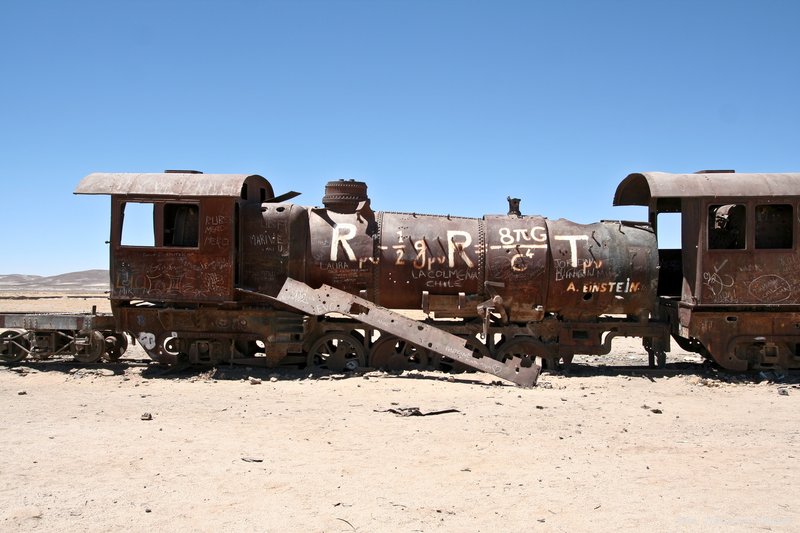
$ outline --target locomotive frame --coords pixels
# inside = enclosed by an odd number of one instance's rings
[[[1,314],[0,359],[7,362],[69,351],[80,361],[119,358],[130,336],[161,363],[303,365],[339,371],[361,367],[461,369],[473,367],[526,386],[534,383],[540,365],[551,368],[570,363],[575,354],[607,354],[614,336],[641,337],[652,366],[664,365],[671,337],[684,349],[698,352],[730,370],[800,367],[800,277],[793,268],[799,263],[797,229],[800,174],[742,174],[707,171],[695,174],[638,173],[627,176],[617,188],[613,204],[647,206],[649,222],[605,221],[589,225],[520,214],[518,200],[509,198],[509,214],[470,218],[373,211],[363,182],[329,181],[322,207],[305,207],[289,202],[298,192],[276,196],[270,183],[259,175],[209,175],[185,170],[154,174],[92,174],[83,179],[74,193],[111,196],[110,270],[112,315]],[[678,250],[659,249],[655,237],[660,213],[681,213],[682,248]],[[133,222],[135,207],[146,212],[146,219]]]

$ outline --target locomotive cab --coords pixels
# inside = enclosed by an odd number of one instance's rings
[[[181,171],[158,174],[90,174],[79,184],[75,194],[109,194],[111,198],[110,272],[112,301],[140,300],[149,302],[198,303],[216,303],[234,300],[234,289],[240,275],[239,252],[239,213],[250,205],[257,205],[275,196],[268,180],[256,175],[215,175]]]
[[[247,263],[254,246],[261,244],[258,233],[243,233],[260,224],[265,207],[295,197],[298,193],[290,192],[276,198],[269,182],[259,175],[211,174],[178,171],[155,174],[90,174],[78,185],[75,194],[107,194],[111,196],[110,295],[116,330],[131,334],[151,357],[163,363],[172,364],[182,360],[197,364],[211,364],[251,357],[260,352],[262,365],[269,357],[272,365],[291,349],[299,350],[298,319],[291,315],[290,324],[277,333],[276,321],[284,320],[286,314],[247,309],[249,295],[239,289],[255,280],[245,274],[252,265]],[[284,333],[288,340],[277,350],[257,346],[257,341]]]

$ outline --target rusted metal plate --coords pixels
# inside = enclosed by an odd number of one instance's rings
[[[308,212],[306,208],[292,204],[278,204],[245,205],[240,211],[242,234],[240,245],[240,286],[256,292],[275,296],[288,276],[305,281],[308,246]]]
[[[0,328],[15,328],[28,330],[47,331],[67,330],[72,331],[84,331],[104,329],[113,329],[114,319],[112,315],[83,313],[84,314],[60,313],[1,313],[0,318]]]
[[[800,304],[800,257],[797,252],[797,225],[798,201],[794,198],[755,199],[733,197],[727,198],[721,197],[695,203],[700,215],[696,218],[698,238],[687,243],[697,248],[699,277],[693,286],[693,295],[698,305],[729,305],[782,306]]]
[[[378,236],[378,227],[373,212],[366,210],[356,213],[341,213],[328,209],[309,209],[308,222],[310,243],[308,254],[306,281],[314,287],[324,284],[331,284],[342,290],[356,294],[365,291],[371,299],[373,293],[373,285],[378,262],[375,252],[375,247]]]
[[[630,173],[617,188],[614,199],[614,206],[629,205],[648,205],[653,198],[687,198],[726,196],[772,197],[781,196],[800,196],[800,173],[721,173],[675,174],[658,172]]]
[[[157,307],[143,306],[112,306],[117,322],[117,330],[128,332],[145,348],[150,356],[165,364],[173,364],[177,362],[180,352],[191,355],[191,343],[196,341],[216,343],[223,348],[221,357],[214,357],[205,363],[221,363],[231,361],[231,341],[237,341],[236,349],[252,357],[247,345],[255,345],[255,341],[262,341],[262,349],[253,346],[254,351],[262,351],[272,365],[276,364],[290,351],[299,353],[302,349],[304,329],[304,317],[296,312],[278,311],[268,307],[259,307],[221,309],[214,306],[166,310]],[[168,351],[165,342],[171,339],[179,341]],[[262,303],[266,301],[264,295],[251,295],[258,298]]]
[[[153,202],[154,223],[151,228],[154,233],[153,245],[126,245],[121,238],[123,215],[126,203],[119,197],[114,197],[112,204],[111,299],[139,299],[151,301],[228,301],[233,299],[235,268],[235,243],[237,239],[234,203],[230,198],[211,197],[198,199],[195,203],[177,203]],[[176,243],[179,219],[183,221],[182,228],[194,227],[190,242]],[[179,216],[190,212],[183,207],[193,209],[191,216]]]
[[[541,319],[546,302],[549,277],[551,271],[547,222],[542,216],[485,216],[487,278],[494,293],[501,296],[511,321],[524,321]]]
[[[561,219],[547,222],[552,262],[552,272],[548,289],[547,310],[559,313],[568,319],[583,319],[609,314],[622,314],[646,317],[655,308],[658,276],[658,255],[655,235],[651,227],[644,223],[632,223],[613,221],[584,225]]]
[[[380,278],[378,282],[379,304],[393,308],[418,309],[423,307],[423,293],[458,296],[460,292],[468,296],[482,294],[485,277],[483,221],[479,219],[385,212],[379,213],[380,239]]]
[[[750,369],[773,368],[795,369],[800,367],[800,354],[797,349],[800,344],[800,313],[796,312],[766,313],[757,311],[734,311],[720,312],[707,309],[696,310],[692,313],[687,335],[700,341],[708,354],[722,367],[735,371],[742,371]]]
[[[338,213],[356,213],[360,205],[369,200],[367,193],[367,186],[365,182],[341,179],[334,181],[330,181],[326,184],[325,191],[322,201],[325,208]]]
[[[267,201],[275,196],[269,181],[258,175],[234,174],[161,173],[94,173],[85,177],[75,189],[74,194],[153,196],[179,197],[208,196],[241,197],[243,192],[243,185],[247,185],[246,194],[255,194],[262,197],[261,201]]]
[[[473,368],[526,387],[534,387],[541,368],[541,362],[538,357],[535,361],[529,361],[529,366],[523,366],[520,358],[514,357],[503,362],[487,357],[476,358],[472,348],[466,347],[466,340],[430,325],[414,320],[363,299],[326,285],[316,289],[310,288],[307,284],[288,278],[276,299],[285,304],[312,315],[318,316],[334,312],[344,314],[363,323],[440,354]]]
[[[795,252],[768,254],[761,254],[745,251],[741,253],[718,253],[710,251],[703,258],[701,266],[702,278],[696,300],[697,305],[710,305],[725,306],[734,305],[775,306],[796,305],[800,304],[800,274],[797,269],[800,264]]]

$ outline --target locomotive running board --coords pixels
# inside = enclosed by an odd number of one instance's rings
[[[280,302],[310,315],[319,316],[329,313],[341,313],[377,329],[450,358],[477,370],[485,372],[524,387],[532,387],[536,384],[541,368],[541,358],[527,361],[530,366],[523,366],[523,360],[516,356],[503,362],[487,357],[475,357],[472,350],[466,347],[464,339],[433,326],[414,320],[364,299],[327,285],[322,285],[319,289],[315,289],[302,282],[288,278],[275,299]]]

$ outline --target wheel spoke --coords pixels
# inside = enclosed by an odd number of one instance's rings
[[[21,361],[28,355],[30,348],[30,343],[25,336],[25,332],[21,330],[8,330],[0,334],[0,361],[10,363]]]
[[[363,343],[352,335],[342,332],[331,332],[323,335],[313,343],[308,353],[307,366],[337,372],[354,370],[364,365],[365,355]]]
[[[428,367],[430,355],[429,351],[397,337],[389,335],[386,335],[375,344],[372,349],[370,359],[370,366],[387,370],[400,370],[423,369]]]

